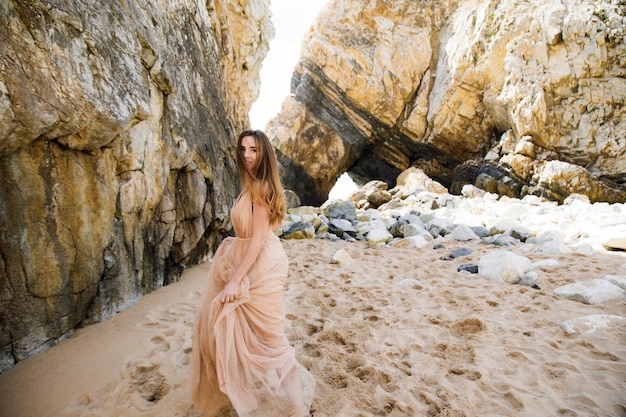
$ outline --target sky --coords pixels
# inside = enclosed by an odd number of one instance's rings
[[[252,129],[265,129],[266,125],[279,111],[284,98],[289,95],[291,78],[294,69],[299,59],[301,51],[301,41],[319,13],[329,0],[270,0],[270,10],[272,14],[272,21],[275,27],[275,36],[270,42],[270,50],[262,65],[260,76],[261,80],[261,89],[259,98],[253,105],[249,114]]]
[[[275,36],[270,42],[270,49],[262,65],[260,74],[261,82],[260,96],[251,108],[249,116],[252,129],[265,129],[267,124],[280,110],[282,102],[290,93],[291,76],[300,56],[301,50],[301,42],[319,13],[327,4],[329,0],[271,0],[270,9],[275,30]],[[358,188],[346,173],[338,179],[337,183],[330,193],[328,198],[345,198]]]

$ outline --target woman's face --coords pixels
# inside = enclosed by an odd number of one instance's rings
[[[258,154],[257,140],[252,136],[246,136],[242,138],[240,150],[242,154],[245,164],[252,173],[256,167],[258,160],[257,158]]]

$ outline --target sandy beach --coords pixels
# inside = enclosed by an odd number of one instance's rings
[[[457,272],[460,263],[477,262],[484,254],[497,249],[492,245],[450,241],[440,250],[429,245],[418,249],[369,248],[365,243],[313,239],[282,241],[291,263],[286,292],[287,314],[286,331],[302,364],[316,376],[317,390],[311,413],[317,417],[360,416],[626,416],[626,323],[622,320],[588,333],[588,328],[567,335],[560,326],[562,322],[591,314],[626,315],[626,299],[622,298],[597,305],[588,305],[552,295],[555,288],[568,283],[626,273],[625,252],[594,252],[591,256],[574,253],[550,256],[542,253],[523,252],[532,262],[553,258],[558,264],[541,268],[537,281],[541,289],[490,281],[481,277]],[[20,363],[0,376],[0,413],[2,417],[103,416],[200,416],[191,405],[186,386],[191,347],[191,327],[204,284],[208,263],[185,270],[181,281],[143,297],[135,306],[102,323],[77,330],[73,337]],[[351,264],[332,264],[329,259],[342,247],[355,259]],[[446,259],[449,252],[462,246],[471,246],[475,253],[459,259]],[[234,416],[233,411],[225,410],[222,416]],[[523,244],[509,249],[522,252]]]

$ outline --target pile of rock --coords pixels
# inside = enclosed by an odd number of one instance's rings
[[[448,255],[449,259],[462,257],[472,253],[469,243],[484,243],[500,248],[483,257],[478,264],[463,264],[458,267],[460,273],[477,273],[488,279],[526,285],[538,288],[535,270],[541,267],[507,249],[521,245],[519,251],[556,255],[574,252],[587,255],[603,250],[626,250],[626,208],[624,204],[590,203],[587,197],[580,195],[570,195],[562,205],[534,196],[527,196],[520,200],[488,193],[471,185],[464,186],[461,196],[449,194],[445,188],[417,169],[408,169],[398,179],[397,186],[390,190],[383,181],[372,181],[345,200],[330,200],[320,207],[304,206],[291,208],[277,234],[284,239],[316,238],[333,240],[364,241],[371,247],[419,248],[429,245],[436,249],[451,241],[468,242],[468,246],[459,248]],[[620,296],[626,287],[626,276],[611,281],[588,283],[586,290],[592,285],[607,293],[584,296],[576,288],[573,295],[565,288],[560,295],[588,303],[597,303]]]
[[[354,193],[346,200],[329,200],[320,207],[304,206],[290,208],[281,228],[276,232],[284,239],[320,238],[334,240],[365,240],[371,246],[420,247],[449,240],[464,241],[478,241],[504,247],[524,243],[535,244],[535,251],[552,254],[575,253],[591,254],[595,250],[626,250],[626,240],[618,237],[626,237],[626,209],[623,203],[590,203],[586,196],[571,194],[562,205],[534,196],[527,196],[520,200],[485,192],[471,185],[463,186],[462,195],[453,195],[418,169],[409,169],[398,177],[397,186],[390,190],[383,181],[372,181]]]

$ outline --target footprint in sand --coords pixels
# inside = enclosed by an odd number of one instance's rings
[[[455,322],[451,327],[452,334],[459,337],[466,337],[471,336],[485,329],[485,326],[483,322],[477,319],[473,318],[474,319],[467,319],[460,321]]]
[[[126,389],[127,391],[122,398],[128,398],[132,404],[140,410],[144,410],[152,404],[158,401],[162,398],[170,391],[171,387],[166,381],[165,377],[159,370],[160,366],[150,361],[144,361],[136,363],[129,363],[127,371],[123,374],[124,378],[123,380],[127,385]]]
[[[200,292],[196,290],[192,290],[187,293],[187,297],[190,299],[195,300],[199,300],[201,297],[202,296]]]
[[[462,368],[453,368],[449,370],[449,374],[450,373],[454,375],[462,376],[471,381],[475,381],[481,378],[483,376],[482,375],[479,371]]]
[[[166,352],[170,350],[171,346],[170,344],[164,337],[160,336],[154,336],[156,337],[152,337],[150,341],[155,345],[155,347],[153,351],[160,352]]]
[[[150,322],[147,322],[139,324],[139,326],[147,328],[158,328],[163,329],[168,327],[168,326],[162,323],[154,321]]]
[[[579,374],[579,370],[575,366],[568,363],[560,362],[550,362],[542,365],[542,374],[546,376],[550,379],[557,379],[563,381],[568,378],[572,377],[574,375]]]
[[[168,377],[175,375],[168,370],[173,367],[179,368],[189,363],[191,355],[191,332],[196,310],[196,305],[192,302],[161,306],[147,313],[144,321],[137,325],[148,332],[146,343],[150,344],[141,356],[132,358],[120,371],[119,378],[116,382],[103,387],[96,392],[82,394],[61,414],[70,417],[76,416],[95,415],[90,410],[105,409],[112,415],[136,415],[146,413],[175,387],[181,385],[179,380],[168,381]],[[188,299],[199,299],[200,292],[193,291],[188,294]]]
[[[312,336],[322,330],[322,325],[320,324],[307,323],[306,326],[305,334],[308,336]]]
[[[94,414],[93,410],[106,410],[108,415],[130,415],[148,412],[152,406],[170,392],[172,387],[166,380],[165,376],[159,371],[160,365],[148,360],[130,361],[121,373],[120,380],[105,386],[97,392],[88,394],[82,394],[67,407],[60,415],[71,417],[86,416],[97,416],[101,414]],[[132,413],[132,409],[137,410]]]
[[[577,417],[578,415],[578,413],[570,409],[561,408],[557,410],[557,415],[561,417]],[[615,414],[618,415],[624,415],[622,414]]]
[[[458,366],[464,364],[473,364],[475,361],[475,351],[471,346],[467,346],[463,344],[451,344],[439,343],[434,346],[434,351],[432,352],[432,356],[442,359],[446,362],[451,364],[454,366]]]
[[[518,398],[513,392],[509,391],[505,393],[504,392],[503,398],[504,397],[510,406],[510,407],[514,409],[515,411],[520,412],[524,410],[524,405],[523,401]]]

